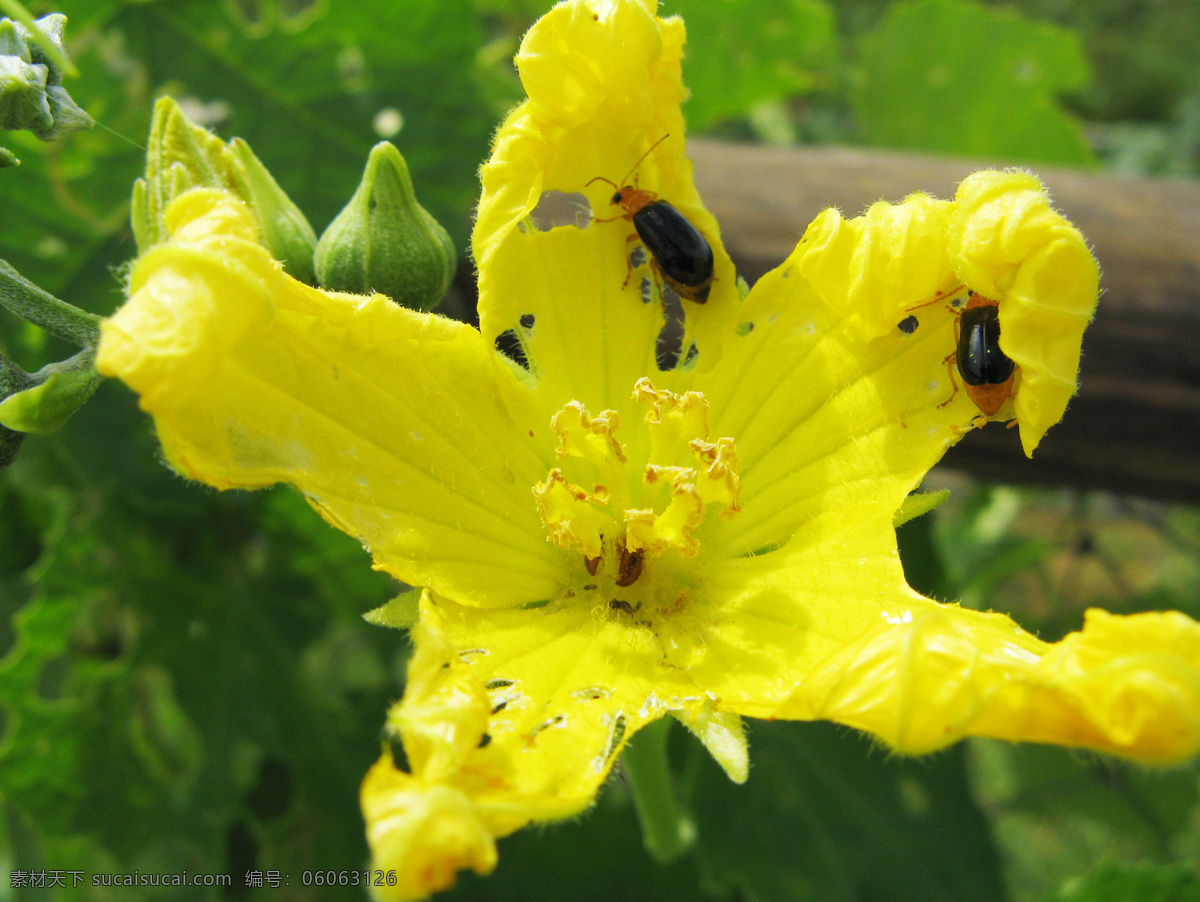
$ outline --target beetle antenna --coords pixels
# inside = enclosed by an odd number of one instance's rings
[[[587,182],[584,187],[586,188],[596,181],[603,181],[613,186],[616,190],[620,191],[620,187],[613,181],[601,176],[597,176]]]
[[[622,178],[621,182],[625,183],[628,179],[638,168],[641,164],[657,146],[667,139],[670,136],[668,132],[652,144],[634,164],[626,175]]]

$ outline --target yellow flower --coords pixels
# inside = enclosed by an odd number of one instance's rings
[[[516,61],[530,97],[501,126],[484,178],[474,242],[480,289],[480,329],[371,298],[321,292],[289,278],[261,245],[252,214],[229,192],[197,188],[174,201],[165,217],[170,239],[142,255],[132,272],[129,303],[105,324],[98,365],[139,392],[174,468],[220,489],[292,483],[330,523],[362,539],[380,568],[421,591],[407,691],[386,722],[405,747],[407,773],[386,752],[366,777],[361,797],[376,866],[399,874],[385,898],[414,898],[451,884],[457,868],[492,869],[497,839],[533,821],[567,817],[586,808],[626,743],[641,727],[669,713],[681,719],[737,781],[747,778],[748,754],[739,717],[830,719],[872,732],[902,753],[929,752],[970,734],[1083,746],[1147,762],[1180,762],[1200,749],[1200,625],[1175,612],[1118,617],[1090,610],[1082,631],[1047,645],[1002,616],[931,601],[908,588],[897,557],[893,518],[925,473],[962,434],[988,418],[959,384],[952,362],[968,292],[999,309],[1002,351],[1017,367],[996,419],[1016,419],[1030,453],[1074,393],[1081,335],[1096,305],[1098,270],[1080,234],[1053,210],[1037,179],[1025,173],[978,172],[948,202],[917,195],[848,221],[832,210],[818,217],[789,258],[745,294],[696,191],[683,150],[682,21],[656,18],[654,0],[568,0],[527,34]],[[664,317],[666,278],[643,256],[609,183],[634,167],[629,180],[671,203],[713,246],[716,274],[706,304],[682,299],[683,337]],[[519,340],[527,367],[493,350],[504,335]],[[550,203],[583,199],[591,211],[554,218]]]

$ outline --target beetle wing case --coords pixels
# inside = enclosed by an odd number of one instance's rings
[[[707,289],[713,278],[714,260],[712,249],[701,233],[675,208],[666,200],[658,200],[640,209],[632,218],[639,237],[668,280],[683,286],[688,297],[700,303],[707,299]]]

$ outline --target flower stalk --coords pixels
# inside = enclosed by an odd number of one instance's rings
[[[645,849],[661,864],[670,864],[689,852],[696,840],[696,827],[694,821],[681,807],[675,793],[673,776],[670,769],[667,746],[672,719],[663,718],[644,727],[634,741],[628,746],[622,759],[622,764],[631,792],[642,833]]]
[[[94,315],[57,298],[26,279],[5,261],[0,260],[0,306],[21,317],[57,337],[83,348],[95,348],[99,341],[101,317]]]

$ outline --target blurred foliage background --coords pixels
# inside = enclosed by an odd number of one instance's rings
[[[0,870],[232,874],[233,889],[14,889],[3,879],[0,899],[357,899],[362,890],[302,886],[302,872],[367,866],[356,785],[379,750],[382,714],[403,689],[405,640],[360,620],[397,591],[353,541],[327,528],[293,492],[218,493],[182,482],[161,465],[150,425],[125,387],[107,383],[59,435],[27,440],[16,464],[0,476]],[[521,96],[511,61],[522,33],[549,5],[533,0],[62,0],[29,8],[68,14],[67,47],[80,74],[66,85],[100,127],[48,145],[21,131],[0,135],[24,165],[0,172],[0,255],[49,292],[102,315],[121,303],[121,270],[134,252],[127,207],[155,97],[170,92],[202,125],[246,139],[320,232],[352,194],[371,144],[387,137],[405,153],[421,200],[465,249],[479,166],[498,118]],[[1153,772],[1058,749],[974,741],[927,759],[897,760],[853,732],[824,725],[754,723],[750,783],[732,786],[698,745],[673,735],[681,792],[701,828],[695,853],[666,869],[648,858],[619,772],[588,817],[504,840],[498,872],[486,880],[465,877],[449,899],[1002,900],[1048,902],[1200,899],[1200,770]],[[1192,0],[1015,0],[663,0],[689,23],[687,113],[692,132],[775,144],[840,143],[1188,177],[1200,174],[1200,7]],[[1162,504],[1083,492],[983,486],[940,472],[930,480],[956,489],[949,505],[901,529],[902,554],[913,585],[936,596],[1006,611],[1048,639],[1076,628],[1091,604],[1123,612],[1166,607],[1200,615],[1200,512]],[[73,350],[6,315],[0,322],[0,348],[30,371]],[[471,272],[466,253],[447,311],[471,316]],[[291,875],[287,888],[244,886],[252,871]]]

